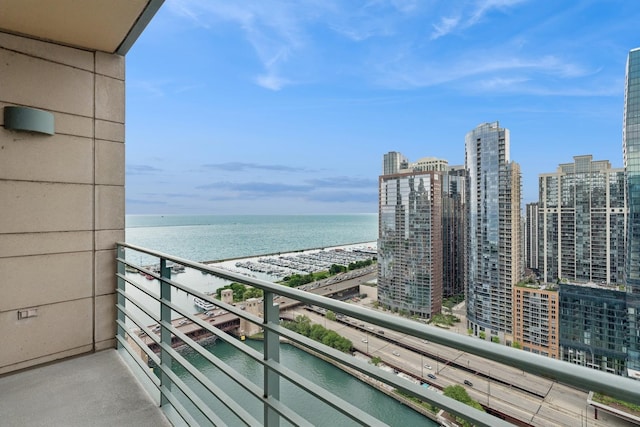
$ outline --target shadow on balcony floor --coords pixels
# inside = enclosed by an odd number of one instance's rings
[[[4,426],[157,426],[171,426],[160,409],[140,384],[115,350],[108,350],[63,361],[0,378],[0,423]]]

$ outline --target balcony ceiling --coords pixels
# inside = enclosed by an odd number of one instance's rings
[[[89,50],[125,54],[161,5],[164,0],[1,0],[0,5],[0,31],[3,31]]]

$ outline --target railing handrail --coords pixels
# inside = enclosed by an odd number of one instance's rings
[[[207,265],[127,243],[118,243],[118,247],[126,248],[211,274],[220,278],[262,289],[265,293],[280,295],[347,315],[379,326],[424,339],[517,368],[524,371],[584,389],[599,392],[623,400],[640,401],[640,382],[516,349],[430,327],[417,322],[345,303],[237,273],[213,266]],[[336,350],[323,346],[320,353],[375,378],[471,421],[477,425],[500,425],[500,420],[440,394],[428,393],[420,386],[407,382],[398,382],[396,376],[372,367],[365,362],[352,360]],[[208,296],[196,290],[155,273],[142,269],[120,257],[116,260],[122,265],[130,265],[164,283],[215,304],[236,315],[253,323],[258,323],[267,331],[290,339],[304,346],[318,351],[318,344],[272,323]],[[275,365],[269,368],[285,377],[294,376]],[[215,328],[201,321],[204,329]],[[130,283],[121,272],[119,278]],[[164,304],[172,305],[168,300]],[[263,365],[270,365],[265,361]]]

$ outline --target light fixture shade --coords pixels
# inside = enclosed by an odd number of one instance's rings
[[[27,107],[14,106],[4,107],[4,127],[11,130],[35,132],[51,135],[55,135],[54,126],[54,117],[52,113],[45,111]]]

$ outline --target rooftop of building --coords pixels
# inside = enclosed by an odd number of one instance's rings
[[[526,279],[516,284],[517,287],[534,289],[539,290],[558,291],[558,285],[555,283],[542,283],[534,279]]]
[[[615,291],[625,292],[626,288],[624,284],[619,284],[613,283],[609,284],[605,283],[596,283],[588,281],[580,282],[582,281],[571,281],[564,279],[560,281],[560,285],[578,286]]]

